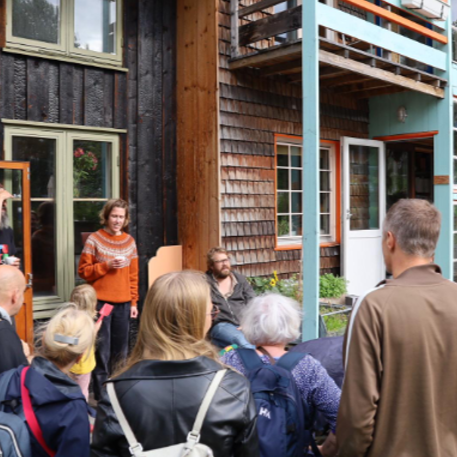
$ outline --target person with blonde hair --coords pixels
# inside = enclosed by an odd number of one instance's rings
[[[215,313],[210,298],[210,289],[203,274],[195,272],[185,271],[163,275],[157,279],[149,291],[145,301],[136,345],[126,365],[108,384],[112,385],[122,411],[136,439],[145,451],[163,448],[185,442],[196,418],[203,399],[210,385],[224,367],[220,364],[215,348],[207,341],[206,336]],[[256,420],[255,406],[250,392],[248,380],[234,371],[227,370],[208,409],[201,431],[200,442],[210,447],[217,457],[258,457],[258,444],[255,426]],[[92,456],[101,457],[128,455],[131,444],[127,440],[118,416],[114,411],[108,392],[104,392],[102,399],[99,403],[92,444]]]
[[[21,367],[1,374],[0,383],[4,375],[10,377],[4,401],[5,412],[20,414],[24,407],[21,392],[22,380],[31,402],[31,406],[42,434],[42,440],[31,422],[27,421],[31,441],[32,457],[40,457],[50,455],[57,457],[90,457],[90,430],[88,406],[79,386],[70,378],[70,370],[94,345],[95,332],[92,318],[88,313],[69,306],[57,313],[44,328],[40,346],[30,367]]]
[[[87,401],[89,397],[89,387],[91,378],[91,374],[96,365],[95,354],[95,344],[91,349],[89,353],[85,354],[83,358],[72,367],[71,372],[73,378],[81,388],[81,389]],[[79,309],[86,312],[94,319],[97,314],[96,308],[97,302],[96,290],[90,284],[83,284],[76,287],[72,292],[70,299],[71,304],[73,304]],[[95,325],[95,332],[98,333],[102,322],[100,322]]]
[[[129,335],[129,319],[138,317],[137,303],[138,299],[138,256],[136,244],[134,238],[127,233],[129,221],[129,210],[127,202],[121,199],[111,199],[104,206],[100,213],[100,221],[103,228],[92,234],[87,239],[83,249],[78,268],[79,276],[93,286],[97,294],[97,311],[101,310],[105,303],[113,305],[112,313],[104,319],[99,334],[98,343],[96,349],[96,366],[93,373],[93,382],[94,394],[96,401],[100,399],[104,383],[119,363],[124,362],[127,356]]]

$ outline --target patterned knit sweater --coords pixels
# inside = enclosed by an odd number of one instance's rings
[[[136,306],[138,299],[138,255],[135,241],[132,236],[124,232],[120,235],[111,235],[105,229],[101,229],[89,236],[86,242],[80,259],[78,271],[80,277],[92,285],[96,290],[98,300],[113,303],[131,302],[132,306]],[[122,256],[126,257],[128,261],[128,265],[123,268],[115,268],[109,269],[108,261],[113,260],[118,256]]]

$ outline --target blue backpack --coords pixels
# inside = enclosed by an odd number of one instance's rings
[[[247,376],[251,384],[251,389],[256,405],[258,414],[257,425],[260,453],[260,457],[303,457],[311,446],[316,456],[320,456],[311,431],[313,420],[310,416],[308,405],[299,391],[291,372],[306,354],[302,353],[287,353],[276,362],[269,357],[273,365],[264,363],[255,350],[247,349],[236,349],[248,373]]]
[[[10,381],[17,370],[13,369],[3,373],[0,377],[0,457],[31,457],[30,437],[23,413],[20,416],[13,413],[8,413],[4,411],[5,406],[2,402],[5,400],[6,394]]]

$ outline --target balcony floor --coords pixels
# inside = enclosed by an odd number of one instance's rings
[[[330,90],[336,90],[342,94],[350,94],[357,98],[367,98],[379,95],[405,91],[415,91],[427,94],[439,98],[444,98],[444,87],[448,84],[446,80],[426,71],[400,63],[400,56],[390,52],[390,60],[377,55],[377,50],[367,43],[361,41],[353,40],[347,44],[337,40],[330,40],[326,38],[320,38],[319,60],[320,64],[320,86]],[[301,56],[302,50],[301,39],[255,51],[248,55],[235,58],[230,61],[230,69],[235,70],[248,67],[258,68],[262,76],[285,75],[291,83],[300,83],[302,79],[302,65]]]

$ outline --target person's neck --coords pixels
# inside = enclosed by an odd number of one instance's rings
[[[119,231],[115,232],[108,227],[105,226],[104,228],[106,232],[113,236],[118,236],[122,234],[122,231]]]
[[[398,278],[402,273],[411,268],[430,264],[433,261],[429,258],[417,257],[403,255],[398,257],[393,263],[392,268],[392,274],[394,279]]]
[[[3,318],[9,321],[10,323],[12,317],[7,307],[0,304],[0,318]]]
[[[213,275],[218,283],[222,283],[224,282],[231,281],[231,272],[228,276],[222,277],[217,276],[213,274]]]
[[[280,357],[286,353],[285,348],[285,344],[279,344],[277,345],[263,345],[259,346],[266,350],[272,357]],[[260,350],[258,352],[261,354]]]

